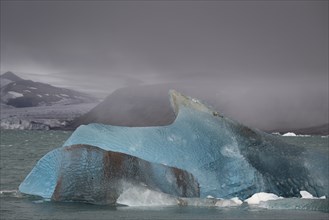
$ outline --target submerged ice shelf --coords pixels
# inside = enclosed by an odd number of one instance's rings
[[[107,175],[109,179],[115,177],[117,172],[125,173],[130,169],[132,161],[125,160],[126,166],[119,166],[116,172],[103,172],[110,165],[104,162],[104,154],[114,154],[125,155],[155,166],[166,167],[162,170],[170,170],[175,169],[184,174],[184,178],[173,174],[171,179],[164,175],[158,175],[158,171],[148,173],[147,169],[141,169],[144,176],[149,176],[148,181],[140,181],[139,175],[130,175],[128,181],[137,184],[144,184],[154,190],[180,196],[198,196],[198,183],[200,188],[200,197],[205,198],[208,194],[218,198],[230,198],[237,197],[245,199],[258,192],[268,192],[285,197],[299,196],[300,190],[305,190],[318,197],[323,196],[328,196],[328,155],[316,149],[311,149],[287,144],[270,135],[257,130],[253,130],[223,116],[219,113],[212,110],[197,100],[182,95],[174,91],[170,91],[170,98],[173,109],[176,115],[176,119],[172,125],[153,127],[125,127],[96,124],[80,126],[64,144],[61,148],[56,149],[43,157],[20,186],[19,190],[24,193],[62,200],[73,200],[72,195],[67,196],[61,191],[55,190],[60,186],[64,190],[69,187],[78,194],[86,181],[95,196],[91,199],[87,196],[74,200],[91,202],[97,203],[102,197],[104,192],[115,195],[114,200],[126,189],[122,189],[123,182],[103,182],[98,179],[91,179],[91,170],[93,174],[100,176]],[[181,184],[181,180],[190,187],[190,193],[185,194]],[[116,164],[116,157],[112,157],[109,163]],[[100,155],[96,156],[94,151],[103,151]],[[84,153],[71,153],[83,149]],[[72,166],[62,166],[71,162]],[[97,169],[91,169],[97,163]],[[93,151],[87,151],[92,146]],[[67,180],[62,179],[63,174]],[[73,183],[79,180],[79,184]],[[85,181],[80,181],[80,177]]]

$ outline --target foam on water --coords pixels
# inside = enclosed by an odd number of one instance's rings
[[[125,189],[122,194],[121,194],[117,200],[117,203],[122,205],[133,206],[166,206],[177,205],[179,202],[177,198],[171,195],[156,191],[152,190],[151,190],[145,186],[141,185],[135,185],[127,183],[124,183],[123,186]]]

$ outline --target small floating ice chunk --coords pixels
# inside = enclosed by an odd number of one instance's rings
[[[298,136],[294,133],[292,132],[288,132],[282,135],[283,136]]]
[[[326,199],[326,196],[316,197],[315,197],[310,193],[306,191],[300,191],[300,195],[302,196],[302,199]]]
[[[313,199],[314,198],[313,195],[306,191],[300,191],[300,195],[301,195],[303,199]]]
[[[249,198],[244,201],[248,203],[249,204],[258,204],[263,201],[275,200],[282,199],[282,197],[280,197],[272,193],[270,193],[260,192],[255,194]]]

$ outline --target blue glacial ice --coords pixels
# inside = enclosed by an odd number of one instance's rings
[[[56,201],[68,201],[85,202],[97,204],[114,204],[122,193],[130,190],[130,188],[145,188],[149,191],[157,191],[173,195],[179,197],[199,197],[199,187],[198,183],[191,174],[180,169],[146,161],[126,154],[104,150],[97,147],[86,145],[71,145],[73,146],[59,148],[54,150],[47,154],[42,158],[20,186],[19,189],[23,193],[35,195]]]
[[[161,164],[170,169],[174,167],[186,173],[186,180],[198,181],[200,189],[200,196],[204,198],[209,195],[219,198],[230,198],[237,197],[245,199],[258,192],[267,192],[286,197],[298,197],[301,190],[305,190],[318,197],[329,195],[328,172],[328,154],[316,149],[311,149],[292,145],[282,142],[275,137],[255,129],[251,129],[232,120],[211,109],[198,100],[183,95],[175,91],[170,91],[170,99],[172,107],[176,115],[176,119],[171,125],[155,127],[126,127],[97,124],[82,125],[76,130],[61,148],[56,149],[43,157],[20,186],[19,190],[24,193],[38,195],[47,198],[54,198],[54,193],[59,182],[59,173],[71,172],[89,176],[89,159],[85,159],[81,165],[78,158],[73,159],[78,161],[67,172],[60,161],[66,160],[71,161],[72,157],[67,156],[67,149],[75,145],[93,146],[107,152],[115,152],[135,157],[151,164]],[[170,194],[175,194],[173,188],[164,190],[167,183],[171,184],[179,179],[171,180],[167,180],[161,186],[153,185],[156,190]],[[153,172],[153,180],[146,183],[154,182],[159,183],[166,179]],[[91,171],[101,175],[104,164],[100,162],[98,170]],[[92,161],[103,161],[102,156],[96,156]],[[89,157],[87,153],[81,153],[80,157]],[[199,193],[191,190],[190,197]],[[195,188],[196,182],[189,185],[191,189]],[[175,195],[184,196],[183,194],[176,193]],[[69,174],[75,179],[75,175]]]

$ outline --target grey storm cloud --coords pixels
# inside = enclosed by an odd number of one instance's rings
[[[322,109],[317,121],[328,122],[328,115],[324,112],[328,111],[328,15],[328,1],[308,1],[1,1],[1,73],[9,70],[24,76],[43,79],[51,83],[103,95],[123,86],[177,82],[194,85],[196,89],[203,90],[202,86],[210,87],[213,94],[226,92],[225,99],[241,102],[261,103],[268,98],[283,99],[286,93],[291,98],[293,94],[298,97],[294,100],[313,99],[308,103]],[[246,100],[240,91],[245,91],[253,97]],[[268,92],[268,88],[279,91],[278,93]]]

